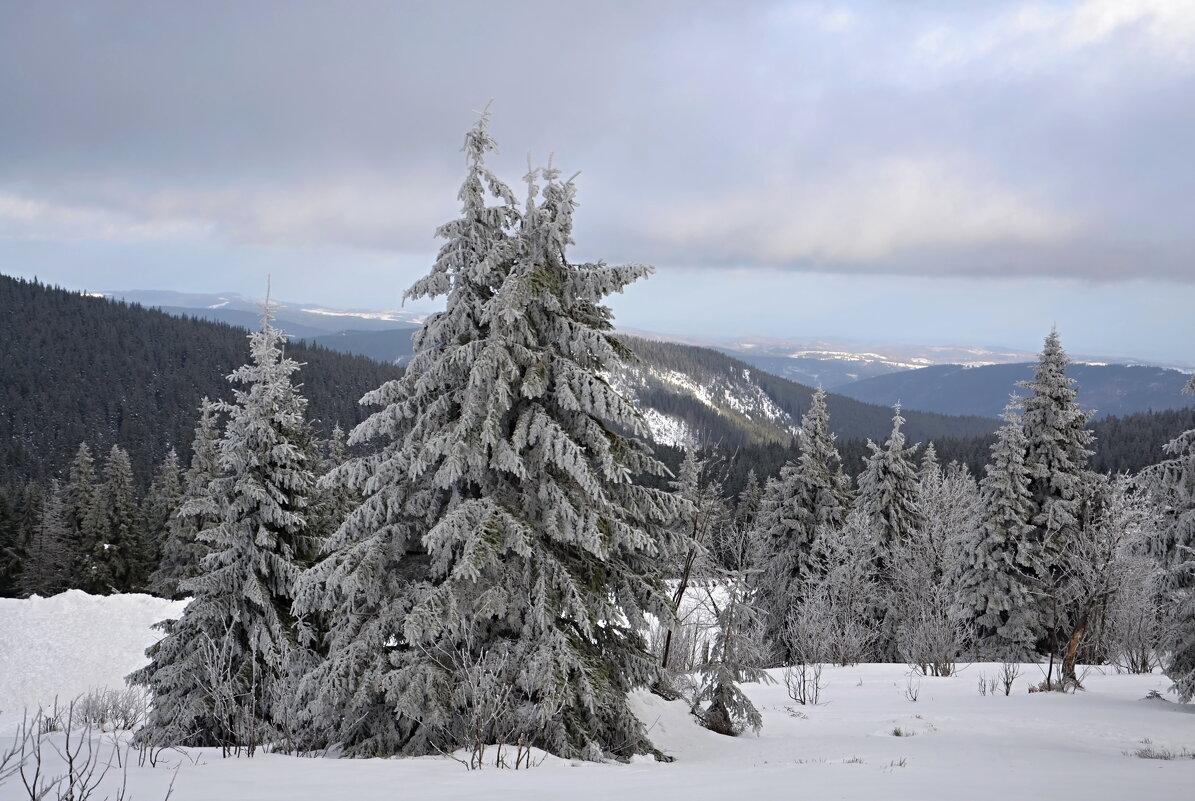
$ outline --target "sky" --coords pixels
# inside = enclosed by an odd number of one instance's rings
[[[488,102],[500,151],[489,163],[512,187],[549,158],[568,175],[580,171],[573,260],[652,263],[657,274],[610,300],[621,327],[705,337],[846,338],[862,342],[991,345],[1035,351],[1056,324],[1070,353],[1195,363],[1195,3],[1190,0],[1074,0],[1070,2],[564,2],[125,2],[47,2],[0,4],[0,272],[83,290],[159,289],[263,295],[268,274],[276,297],[346,308],[391,308],[432,263],[438,244],[433,231],[457,213],[464,133]]]

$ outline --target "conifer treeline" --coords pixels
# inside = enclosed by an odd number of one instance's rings
[[[172,447],[186,463],[195,411],[203,397],[219,398],[228,394],[224,377],[243,361],[245,330],[218,323],[173,317],[157,310],[48,287],[40,283],[0,275],[0,486],[14,490],[32,479],[44,488],[51,479],[65,480],[67,467],[83,441],[98,455],[107,453],[114,444],[127,451],[139,491],[144,492],[158,464]],[[396,367],[299,343],[287,344],[287,355],[304,365],[303,392],[310,400],[310,417],[317,432],[326,437],[337,423],[347,429],[364,418],[357,400],[365,391],[401,374]]]

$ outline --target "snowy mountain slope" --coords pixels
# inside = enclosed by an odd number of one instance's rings
[[[906,665],[827,667],[823,705],[799,707],[787,697],[779,670],[770,672],[774,683],[743,686],[764,717],[761,732],[730,739],[697,727],[684,701],[666,701],[641,691],[632,695],[632,706],[657,746],[676,761],[664,764],[641,758],[629,763],[585,763],[536,754],[543,761],[529,770],[465,770],[450,758],[362,759],[302,758],[262,752],[254,758],[222,759],[218,748],[167,752],[158,768],[136,764],[109,772],[99,798],[112,793],[124,774],[133,798],[163,798],[173,778],[173,801],[324,801],[335,798],[376,801],[403,796],[431,801],[464,799],[605,801],[610,798],[698,801],[744,797],[765,801],[794,798],[923,799],[964,795],[970,801],[1044,798],[1104,801],[1189,799],[1195,776],[1195,759],[1145,759],[1136,755],[1141,748],[1175,753],[1195,749],[1194,709],[1172,702],[1165,676],[1086,673],[1086,691],[1071,695],[1026,693],[1041,675],[1038,665],[1025,665],[1011,695],[979,696],[975,685],[980,674],[992,675],[999,665],[973,664],[954,677],[910,679]],[[22,707],[56,693],[61,699],[89,687],[120,687],[120,676],[144,661],[143,648],[158,637],[148,626],[157,617],[178,614],[179,605],[142,596],[96,597],[74,592],[51,599],[0,600],[0,734],[7,740]],[[94,739],[101,751],[128,735],[108,732]],[[0,798],[21,798],[19,779],[0,787]],[[909,686],[917,691],[917,702],[907,700]],[[1153,690],[1161,699],[1143,700]]]
[[[717,351],[707,348],[621,336],[638,360],[625,365],[612,379],[618,388],[630,396],[644,409],[656,441],[668,445],[717,444],[729,447],[751,444],[790,442],[812,398],[813,389],[770,374]],[[891,408],[866,404],[836,394],[828,398],[832,430],[844,439],[883,438],[891,427]],[[910,412],[905,430],[914,441],[951,437],[983,436],[996,430],[995,418],[960,417]]]

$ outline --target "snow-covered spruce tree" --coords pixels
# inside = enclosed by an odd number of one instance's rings
[[[200,415],[191,446],[192,456],[189,468],[182,478],[182,493],[168,519],[157,568],[150,580],[150,592],[163,597],[179,599],[187,596],[180,588],[180,583],[199,575],[201,560],[211,550],[207,544],[197,539],[198,533],[218,523],[218,511],[212,495],[212,482],[221,475],[216,444],[220,435],[218,411],[215,404],[205,397],[200,404]]]
[[[694,711],[704,726],[714,732],[732,736],[740,734],[748,727],[757,732],[762,728],[762,715],[740,688],[741,682],[770,682],[766,672],[759,666],[761,655],[756,635],[757,612],[750,602],[748,567],[744,564],[738,569],[719,568],[719,585],[725,595],[721,597],[707,587],[706,592],[716,625],[714,640],[709,650],[709,657],[698,668],[699,677],[698,688],[694,702]]]
[[[67,519],[70,536],[69,558],[72,564],[70,586],[98,594],[108,591],[99,574],[94,561],[95,551],[105,539],[106,508],[101,485],[97,478],[93,456],[87,442],[82,442],[72,461],[65,490]]]
[[[38,521],[27,547],[17,583],[20,597],[28,597],[34,594],[47,597],[67,589],[71,564],[69,557],[69,532],[64,491],[57,480],[53,480],[44,497]]]
[[[327,623],[322,647],[328,654],[301,683],[296,709],[317,741],[336,744],[353,756],[379,756],[432,746],[431,734],[397,709],[404,681],[399,674],[417,655],[404,640],[403,627],[407,612],[426,584],[430,567],[421,538],[454,501],[452,490],[442,490],[432,481],[436,474],[424,465],[424,449],[444,442],[474,399],[470,376],[489,334],[488,305],[511,269],[516,253],[515,227],[520,217],[514,195],[485,165],[485,156],[497,147],[488,130],[488,111],[464,137],[468,172],[458,194],[462,216],[440,227],[436,235],[444,241],[430,273],[406,292],[407,299],[448,296],[445,311],[431,315],[413,338],[416,351],[403,377],[366,394],[361,403],[381,408],[352,431],[348,444],[371,448],[366,454],[348,459],[320,480],[329,492],[360,495],[361,500],[324,546],[325,558],[303,575],[296,597],[296,612],[321,616]]]
[[[1067,377],[1065,371],[1070,362],[1062,348],[1057,330],[1053,330],[1047,337],[1032,380],[1018,385],[1031,392],[1023,401],[1022,424],[1026,442],[1025,466],[1028,473],[1032,513],[1029,521],[1032,528],[1018,549],[1017,558],[1022,578],[1037,599],[1044,630],[1044,644],[1054,656],[1060,644],[1073,634],[1058,594],[1070,571],[1066,561],[1069,540],[1074,537],[1082,521],[1083,505],[1091,475],[1086,467],[1094,437],[1086,427],[1093,413],[1081,410],[1076,402],[1075,380]]]
[[[611,312],[600,300],[651,272],[644,265],[571,264],[568,259],[576,188],[549,168],[527,175],[529,190],[511,270],[486,308],[483,320],[489,327],[472,363],[459,416],[433,428],[429,419],[412,454],[412,474],[426,474],[445,502],[423,539],[430,557],[432,589],[417,601],[402,625],[413,659],[399,675],[399,711],[421,722],[414,749],[455,747],[464,737],[455,724],[463,711],[454,698],[455,675],[437,655],[470,647],[478,661],[505,653],[518,668],[507,677],[517,686],[516,713],[530,742],[556,754],[592,759],[651,751],[643,726],[628,707],[628,691],[655,683],[660,671],[644,642],[645,613],[667,618],[671,609],[660,563],[674,548],[667,529],[681,506],[671,494],[635,484],[634,476],[665,472],[645,444],[616,434],[619,429],[647,435],[640,413],[601,378],[626,352],[611,334]],[[539,174],[545,178],[542,202],[536,202]]]
[[[775,663],[786,664],[790,661],[785,634],[790,610],[801,601],[801,589],[810,578],[815,578],[824,568],[814,558],[814,540],[819,526],[841,527],[850,508],[851,499],[850,482],[843,472],[834,434],[830,433],[825,391],[819,388],[813,395],[810,408],[802,418],[798,442],[801,452],[797,460],[782,467],[779,478],[768,481],[757,516],[754,536],[756,556],[756,602],[764,617],[764,640],[772,645]]]
[[[898,403],[894,408],[893,427],[882,448],[869,440],[867,444],[872,454],[865,459],[865,468],[858,478],[858,506],[871,521],[873,536],[873,562],[882,583],[887,569],[887,554],[895,543],[909,540],[914,530],[923,525],[924,517],[920,503],[919,477],[912,460],[918,446],[905,446],[906,439],[900,429],[904,422]]]
[[[1171,621],[1171,636],[1167,646],[1168,655],[1164,667],[1165,673],[1174,683],[1174,689],[1184,703],[1195,697],[1195,428],[1179,435],[1164,446],[1165,452],[1172,457],[1153,468],[1148,474],[1150,487],[1162,511],[1163,527],[1158,539],[1158,549],[1162,555],[1165,572],[1163,579],[1164,598]],[[1185,392],[1195,393],[1195,377],[1186,385]]]
[[[955,589],[955,615],[960,622],[972,630],[976,655],[982,658],[1018,661],[1029,657],[1042,630],[1039,609],[1021,577],[1021,545],[1031,533],[1032,499],[1029,489],[1029,474],[1025,464],[1026,444],[1018,412],[1019,398],[1004,408],[1004,422],[991,449],[991,457],[980,485],[980,521],[958,540],[951,582]]]
[[[918,473],[911,459],[918,446],[905,447],[905,437],[900,428],[904,422],[898,403],[894,408],[892,431],[882,447],[868,440],[871,455],[865,458],[865,468],[858,478],[857,504],[870,526],[871,562],[882,600],[873,610],[872,616],[877,631],[876,652],[880,661],[894,661],[900,658],[896,640],[897,617],[889,613],[900,600],[886,597],[894,586],[892,555],[896,549],[907,547],[917,529],[924,525]]]
[[[261,331],[249,335],[251,361],[230,374],[236,403],[217,406],[227,414],[227,426],[215,446],[220,475],[209,484],[218,522],[198,533],[199,540],[211,548],[195,578],[183,582],[180,590],[194,596],[179,620],[165,622],[166,637],[146,651],[152,662],[129,677],[131,682],[148,687],[154,696],[150,718],[137,737],[147,743],[254,749],[266,741],[285,744],[291,733],[285,717],[290,694],[288,674],[306,658],[297,644],[298,626],[290,608],[294,585],[309,547],[304,516],[313,480],[304,411],[306,403],[290,379],[300,365],[283,354],[284,333],[271,325],[268,308]]]

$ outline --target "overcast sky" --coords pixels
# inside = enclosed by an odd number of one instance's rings
[[[261,294],[270,272],[276,297],[350,307],[391,307],[430,264],[437,246],[432,230],[453,216],[464,163],[459,145],[477,110],[493,99],[493,132],[503,149],[492,165],[512,184],[551,153],[566,174],[580,170],[575,259],[652,262],[658,274],[612,301],[621,326],[706,336],[845,337],[866,341],[1001,345],[1035,350],[1055,322],[1070,352],[1195,362],[1195,4],[1190,0],[1082,0],[1075,2],[450,2],[205,3],[7,3],[0,6],[0,272],[90,290],[149,288]]]

